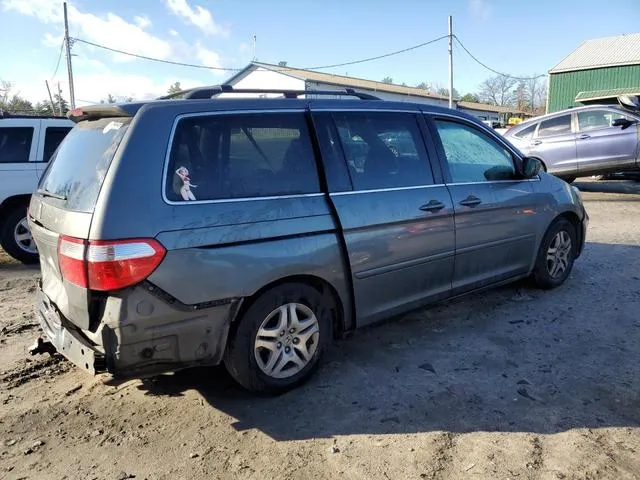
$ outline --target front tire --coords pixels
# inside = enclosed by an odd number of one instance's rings
[[[552,223],[542,240],[538,253],[533,273],[533,278],[537,286],[543,289],[551,289],[562,285],[569,275],[572,269],[575,258],[577,242],[575,228],[569,221],[563,218],[559,218]]]
[[[264,293],[253,302],[237,322],[230,336],[224,357],[224,364],[231,376],[241,385],[251,392],[262,394],[277,394],[290,390],[308,380],[317,368],[320,357],[332,338],[332,329],[333,307],[327,297],[314,288],[304,284],[283,284]]]
[[[39,258],[36,246],[27,222],[27,206],[21,205],[10,211],[0,231],[0,244],[7,254],[19,261],[25,264],[34,264],[38,262]]]

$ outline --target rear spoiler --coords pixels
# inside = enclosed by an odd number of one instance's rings
[[[129,103],[120,105],[112,104],[103,104],[78,107],[68,112],[67,117],[75,123],[85,120],[95,120],[103,118],[128,117],[133,117],[139,108],[145,104],[141,103]]]

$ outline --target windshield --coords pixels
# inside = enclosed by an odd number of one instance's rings
[[[55,152],[37,190],[43,194],[59,199],[66,209],[84,212],[92,212],[95,206],[99,192],[111,162],[130,122],[130,118],[110,118],[93,121],[84,121],[77,124],[66,137]]]

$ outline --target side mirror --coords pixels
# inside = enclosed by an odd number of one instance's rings
[[[612,126],[617,127],[622,127],[623,130],[627,128],[636,123],[638,122],[636,121],[627,119],[623,117],[624,118],[619,118],[615,119],[612,123]]]
[[[540,160],[536,158],[532,157],[525,157],[522,162],[522,172],[525,178],[532,178],[536,176],[542,169],[542,164]]]

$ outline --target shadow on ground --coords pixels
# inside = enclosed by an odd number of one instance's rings
[[[609,193],[630,194],[640,194],[640,181],[628,180],[616,180],[594,181],[580,181],[578,180],[573,183],[580,191],[587,192]]]
[[[349,340],[338,342],[311,381],[294,391],[273,398],[256,398],[237,387],[222,368],[199,368],[146,380],[138,387],[150,395],[180,396],[187,390],[197,389],[210,405],[234,418],[236,430],[257,429],[278,440],[307,439],[344,434],[379,434],[436,431],[468,432],[475,431],[508,431],[550,433],[583,427],[640,427],[640,318],[637,312],[640,305],[640,247],[589,243],[567,283],[562,287],[545,293],[520,283],[406,315],[396,321],[358,332]]]

